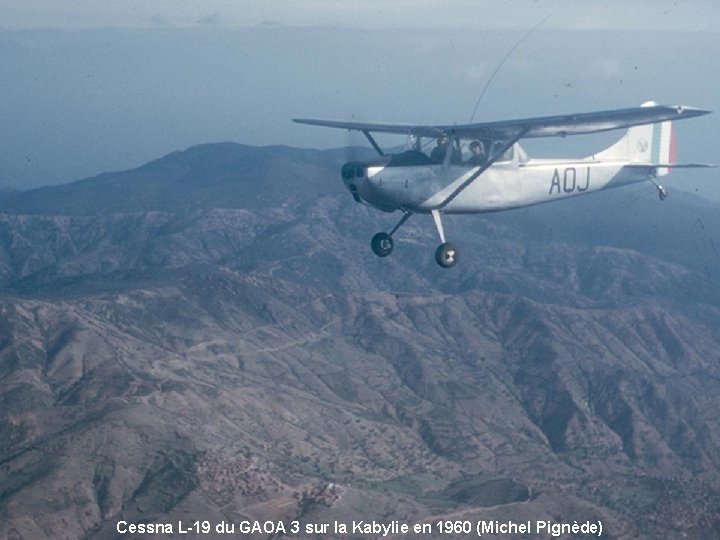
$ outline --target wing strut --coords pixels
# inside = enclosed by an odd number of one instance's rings
[[[384,154],[381,148],[380,147],[371,135],[369,130],[362,130],[363,133],[366,137],[375,150],[377,151],[379,155],[384,156]]]
[[[509,149],[520,139],[526,134],[529,128],[525,127],[497,149],[479,169],[464,181],[439,204],[431,208],[431,211],[442,209],[448,204],[490,167]]]

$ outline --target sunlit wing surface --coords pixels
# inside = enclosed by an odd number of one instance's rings
[[[462,138],[486,138],[499,139],[551,137],[594,133],[665,121],[671,121],[699,116],[711,112],[693,107],[655,105],[622,109],[603,111],[480,123],[452,125],[424,125],[354,122],[316,119],[293,119],[297,123],[369,132],[403,134],[424,137],[436,137],[442,132]]]

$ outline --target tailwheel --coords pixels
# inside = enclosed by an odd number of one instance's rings
[[[371,243],[371,247],[373,252],[379,257],[387,257],[392,253],[394,245],[392,237],[387,233],[381,232],[372,237]]]
[[[458,252],[454,245],[448,242],[444,242],[437,248],[435,256],[437,264],[444,268],[449,268],[454,266],[458,261]]]
[[[668,194],[665,188],[657,182],[656,183],[657,178],[654,174],[653,176],[649,178],[649,180],[656,188],[657,189],[660,200],[663,201],[668,198]]]

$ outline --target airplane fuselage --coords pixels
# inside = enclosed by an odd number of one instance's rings
[[[529,160],[523,163],[511,162],[495,163],[450,201],[443,205],[449,196],[479,168],[462,165],[452,165],[445,167],[439,164],[397,167],[369,166],[364,169],[363,176],[345,179],[346,186],[361,201],[388,213],[399,209],[415,213],[427,213],[435,209],[441,209],[443,213],[476,213],[497,211],[544,203],[647,180],[655,172],[653,167],[626,167],[627,162],[596,162],[582,159],[578,160]]]

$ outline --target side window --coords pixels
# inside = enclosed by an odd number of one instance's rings
[[[511,146],[496,162],[505,162],[513,160],[513,147]],[[494,141],[492,150],[491,155],[494,155],[495,152],[500,149],[504,143],[503,141]]]

